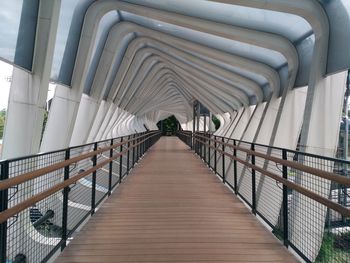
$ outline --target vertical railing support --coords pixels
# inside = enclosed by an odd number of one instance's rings
[[[192,150],[193,150],[193,134],[191,131],[190,135],[191,136],[186,138],[189,140],[189,145]]]
[[[123,178],[122,171],[123,155],[122,156],[123,148],[123,137],[121,137],[120,143],[121,143],[120,147],[120,151],[119,153],[121,154],[119,158],[119,185],[122,181],[122,176]]]
[[[108,196],[110,196],[111,195],[112,185],[113,166],[113,161],[110,161],[109,164],[109,172],[108,189]],[[112,158],[113,156],[113,148],[110,149],[109,157]],[[115,140],[111,139],[110,144],[111,148],[113,145],[114,141]]]
[[[145,134],[143,145],[143,156],[145,154],[146,150],[147,137],[146,133],[148,132],[143,133]]]
[[[0,262],[8,262],[6,261],[7,249],[7,219],[6,221],[0,224]],[[8,189],[3,189],[5,190],[0,190],[0,212],[1,212],[5,211],[8,207]],[[9,163],[8,161],[4,161],[1,165],[1,169],[0,178],[2,180],[4,180],[8,179],[9,173]]]
[[[203,146],[203,142],[202,141],[203,139],[199,137],[199,155],[202,160],[203,158],[203,150],[202,152]]]
[[[92,216],[95,212],[95,208],[96,202],[95,203],[96,195],[96,172],[95,170],[92,174],[92,190],[91,207],[91,214]],[[93,163],[93,167],[95,167],[97,163],[97,155],[95,154],[92,159]],[[94,151],[96,151],[98,147],[98,143],[96,142],[94,145]]]
[[[212,168],[211,165],[211,134],[208,134],[208,139],[209,137],[208,142],[208,164],[210,168]]]
[[[142,137],[142,140],[141,138],[140,141],[140,160],[142,158],[143,154],[143,143],[144,137]],[[144,135],[144,133],[142,133],[142,136],[145,136]]]
[[[127,138],[128,141],[127,146],[128,149],[127,154],[127,174],[129,174],[130,166],[129,161],[130,163],[130,134]]]
[[[197,151],[197,155],[201,156],[200,155],[200,141],[199,140],[200,138],[196,136],[196,143]],[[198,134],[199,135],[197,131],[196,134],[197,135]]]
[[[193,141],[194,153],[197,153],[197,146],[196,135],[197,134],[193,133]]]
[[[214,149],[215,147],[214,156],[214,171],[216,175],[217,173],[217,143],[216,139],[217,139],[215,135],[214,138]]]
[[[135,133],[133,136],[133,141],[132,142],[133,146],[132,150],[133,148],[132,155],[132,168],[134,168],[135,164]]]
[[[149,135],[146,136],[145,145],[145,151],[146,153],[149,147]]]
[[[255,214],[256,214],[256,176],[255,169],[252,168],[252,213]],[[252,165],[255,165],[255,156],[253,153],[251,156],[251,161]],[[253,144],[251,144],[251,150],[254,151],[255,151],[255,145]]]
[[[195,141],[195,137],[194,137],[196,129],[195,128],[195,124],[196,124],[195,120],[196,114],[196,108],[194,103],[193,106],[193,117],[192,132],[192,151],[193,149],[196,153],[195,145],[196,147],[195,143],[196,145]]]
[[[207,137],[205,133],[204,132],[204,137],[205,137],[203,145],[204,155],[203,153],[204,162],[207,162],[206,157],[207,156],[206,153],[207,146],[206,146],[208,139],[207,141]]]
[[[63,204],[62,211],[62,239],[61,252],[66,246],[66,244],[68,236],[67,232],[68,216],[68,200],[70,188],[69,186],[68,186],[63,189]],[[69,176],[70,171],[69,166],[68,164],[64,169],[64,181],[68,180],[70,175]],[[65,152],[65,160],[69,160],[70,158],[70,149],[67,149]]]
[[[236,195],[238,194],[238,190],[237,177],[237,161],[238,160],[234,159],[234,168],[233,166],[234,170],[234,190]],[[237,152],[236,145],[237,147],[236,140],[234,140],[233,143],[234,145],[234,149],[233,154],[236,159],[237,157]]]
[[[140,146],[139,141],[140,143],[140,138],[138,137],[136,141],[137,146],[136,144],[137,151],[136,154],[136,162],[138,162],[140,155]],[[141,134],[140,135],[141,137]]]
[[[222,153],[223,151],[222,156],[222,179],[224,184],[226,182],[225,175],[225,153],[224,155],[225,151],[225,144],[224,137],[222,137]]]
[[[288,188],[284,183],[283,185],[283,212],[282,210],[283,216],[283,236],[284,244],[287,248],[289,244],[288,224]],[[283,165],[282,171],[284,180],[285,179],[288,180],[288,171],[287,166]],[[283,160],[287,160],[287,151],[288,150],[284,149],[282,151],[282,158]]]

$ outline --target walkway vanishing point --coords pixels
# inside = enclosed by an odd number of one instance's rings
[[[184,143],[175,137],[162,137],[148,152],[140,163],[82,229],[55,262],[298,262],[287,250],[257,219],[229,189],[225,187],[206,165],[195,156]]]

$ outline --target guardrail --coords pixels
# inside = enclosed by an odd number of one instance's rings
[[[61,150],[13,159],[0,161],[0,263],[11,262],[47,262],[59,249],[63,250],[69,239],[82,224],[98,209],[98,205],[111,194],[114,189],[130,171],[142,156],[159,138],[161,134],[157,131],[150,131],[68,148]]]
[[[299,152],[292,150],[241,141],[205,133],[182,132],[178,132],[179,138],[192,148],[213,171],[219,176],[225,184],[251,208],[252,213],[262,219],[270,228],[275,235],[283,242],[285,246],[291,248],[302,259],[307,262],[350,262],[350,180],[348,174],[350,163],[343,160]]]

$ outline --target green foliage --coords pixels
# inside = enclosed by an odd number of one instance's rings
[[[41,140],[42,140],[44,131],[45,131],[45,129],[48,117],[48,111],[45,111],[44,116],[43,124],[41,136]]]
[[[318,255],[315,261],[316,262],[332,262],[332,259],[334,251],[334,238],[333,234],[329,233],[325,233],[324,235],[322,244]]]
[[[4,128],[5,124],[6,114],[6,109],[4,109],[0,111],[0,139],[4,138],[3,137]]]
[[[213,115],[212,118],[212,120],[215,126],[215,128],[217,131],[220,126],[221,125],[220,120]]]
[[[315,262],[320,263],[326,262],[343,263],[349,262],[350,254],[350,233],[345,233],[338,235],[333,234],[328,232],[327,231],[324,235],[322,244],[318,255]]]
[[[6,109],[4,109],[0,111],[0,139],[4,138],[3,137],[5,123],[6,117]],[[45,129],[47,121],[48,116],[48,112],[45,111],[44,116],[43,127],[42,132],[42,136]]]
[[[45,111],[44,116],[43,124],[43,128],[45,128],[47,122],[48,116],[48,111]]]
[[[170,117],[164,120],[163,123],[163,130],[165,133],[174,135],[177,129],[177,118],[176,120],[175,116],[170,116]]]

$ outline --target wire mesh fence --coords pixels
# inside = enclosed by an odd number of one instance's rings
[[[304,262],[328,262],[341,263],[350,262],[350,185],[349,172],[350,162],[344,160],[315,155],[292,150],[273,147],[225,138],[208,134],[186,132],[186,138],[190,137],[194,141],[195,151],[223,180],[252,210],[253,214],[255,214],[269,226],[273,234],[298,255]],[[211,148],[211,158],[207,159],[200,150],[204,147]],[[187,145],[189,140],[182,139]]]
[[[74,147],[58,151],[2,161],[0,163],[0,262],[47,262],[56,251],[64,248],[69,237],[72,237],[85,220],[96,211],[96,207],[110,194],[112,190],[130,171],[134,165],[150,146],[154,144],[160,136],[160,132],[146,132]]]

